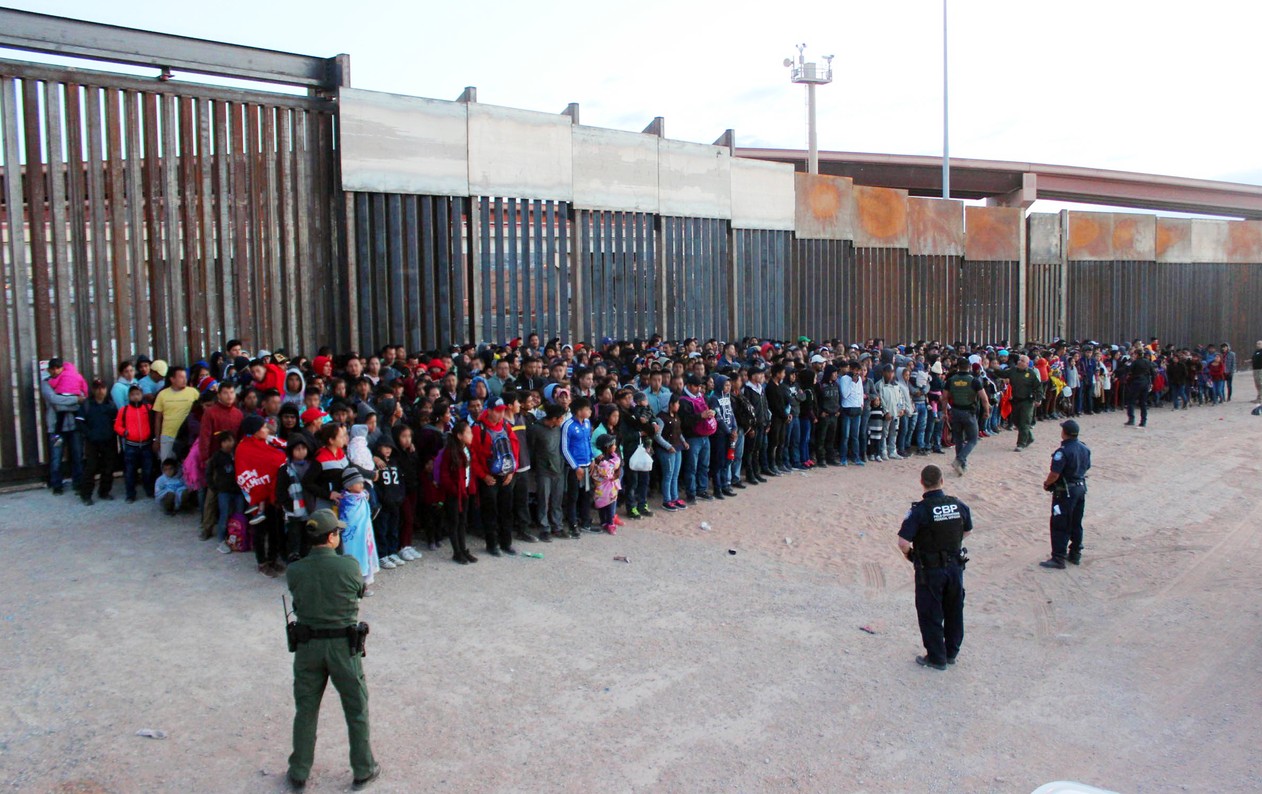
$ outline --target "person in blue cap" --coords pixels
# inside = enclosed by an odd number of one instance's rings
[[[1083,545],[1083,520],[1087,488],[1085,478],[1091,466],[1091,453],[1088,447],[1079,440],[1079,424],[1071,419],[1062,423],[1062,444],[1053,454],[1050,470],[1043,484],[1044,490],[1051,492],[1053,496],[1050,524],[1051,558],[1040,563],[1041,568],[1065,570],[1067,561],[1075,565],[1080,564]]]

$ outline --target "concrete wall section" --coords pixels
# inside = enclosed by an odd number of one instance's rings
[[[1233,221],[1228,224],[1228,233],[1226,257],[1225,261],[1231,263],[1257,263],[1262,262],[1262,221]]]
[[[659,213],[665,216],[731,219],[731,157],[728,148],[662,139],[659,143],[658,155]]]
[[[913,255],[931,255],[962,256],[964,252],[964,227],[963,202],[932,198],[910,197],[908,201],[909,239],[909,253]]]
[[[853,225],[853,182],[851,178],[795,173],[795,223],[797,239],[854,240]]]
[[[1155,246],[1156,217],[1151,215],[1125,214],[1114,214],[1113,220],[1111,245],[1114,259],[1122,261],[1156,261]]]
[[[1220,263],[1226,261],[1227,243],[1229,235],[1228,228],[1229,221],[1193,219],[1191,223],[1191,256],[1187,261],[1195,263]]]
[[[795,191],[794,168],[791,164],[740,158],[731,158],[731,213],[733,227],[745,229],[793,231],[795,222]]]
[[[466,196],[469,190],[467,104],[344,88],[339,93],[339,149],[341,160],[342,190],[350,191]]]
[[[496,196],[571,201],[573,197],[572,121],[568,116],[472,103],[468,105],[468,176],[470,194],[480,196]]]
[[[573,129],[573,204],[580,209],[657,213],[659,208],[658,171],[658,148],[660,140],[657,136],[576,125]]]
[[[1177,218],[1157,218],[1156,223],[1155,245],[1156,261],[1170,263],[1191,262],[1191,235],[1192,223],[1191,219]]]
[[[1061,234],[1060,215],[1053,213],[1032,213],[1027,217],[1028,225],[1029,264],[1058,264],[1061,260]]]
[[[1024,222],[1024,210],[1017,208],[966,206],[965,211],[965,259],[976,262],[989,261],[1007,262],[1021,260],[1022,226]]]
[[[854,186],[854,220],[853,225],[855,246],[862,248],[907,248],[909,243],[908,208],[908,191],[899,189],[863,186]]]

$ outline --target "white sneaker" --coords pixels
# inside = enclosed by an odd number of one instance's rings
[[[413,547],[409,546],[403,548],[400,553],[399,556],[408,561],[414,561],[422,558],[422,554]]]
[[[373,590],[365,589],[363,596],[365,598],[371,597],[375,595],[375,593]]]
[[[382,569],[393,569],[397,567],[393,561],[388,557],[379,558],[379,567]]]
[[[893,460],[899,460],[903,459],[903,456],[897,453],[894,453],[889,456]]]
[[[224,540],[217,547],[217,551],[224,554],[231,554],[232,550]]]
[[[398,566],[406,565],[406,560],[397,554],[389,555],[388,560]]]

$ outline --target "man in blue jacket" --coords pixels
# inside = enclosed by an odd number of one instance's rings
[[[592,462],[592,449],[590,417],[592,410],[591,405],[586,398],[578,397],[571,404],[571,417],[564,422],[561,429],[561,446],[566,465],[566,481],[564,507],[571,539],[581,538],[581,529],[588,527],[590,522],[591,493],[590,489],[589,468]]]

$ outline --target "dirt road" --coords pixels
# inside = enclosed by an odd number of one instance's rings
[[[618,535],[534,546],[546,559],[490,559],[462,568],[439,554],[382,575],[362,614],[373,626],[367,660],[374,747],[385,772],[375,791],[622,791],[1027,792],[1052,779],[1073,779],[1125,792],[1262,791],[1255,757],[1262,714],[1262,609],[1256,568],[1262,551],[1261,420],[1234,404],[1155,414],[1148,429],[1123,428],[1119,413],[1083,419],[1083,439],[1093,450],[1084,565],[1062,572],[1045,571],[1048,497],[1038,488],[1059,429],[1040,423],[1034,448],[1014,455],[1012,433],[981,442],[962,481],[948,475],[948,489],[971,505],[977,523],[967,575],[966,638],[959,664],[943,674],[919,668],[910,568],[893,550],[896,525],[917,495],[920,459],[784,477],[730,500],[627,525]],[[37,490],[0,497],[0,675],[0,783],[6,790],[77,792],[263,792],[283,790],[291,713],[289,665],[281,625],[280,582],[261,577],[243,555],[224,556],[198,540],[191,518],[166,519],[149,505],[82,505]],[[349,790],[345,730],[331,689],[323,713],[311,791]],[[167,731],[165,741],[136,737],[144,727]]]

